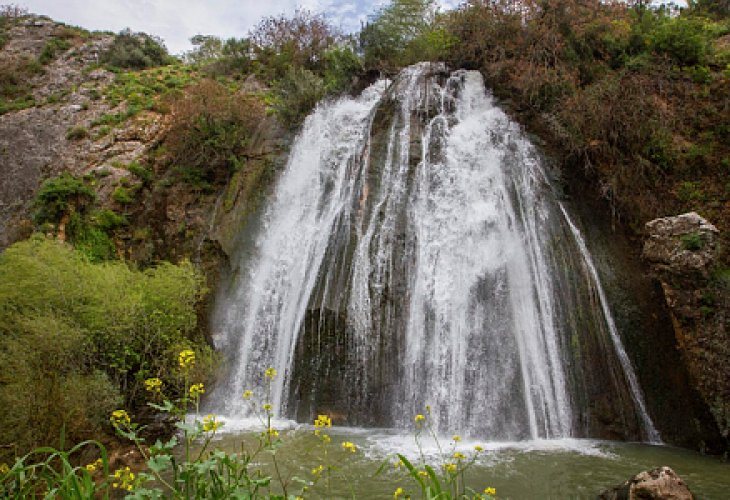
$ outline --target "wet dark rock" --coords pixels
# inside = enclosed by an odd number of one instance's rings
[[[647,471],[641,472],[622,484],[603,492],[597,497],[601,500],[690,500],[694,498],[687,485],[670,467],[664,466]]]

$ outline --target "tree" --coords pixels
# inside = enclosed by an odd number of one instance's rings
[[[265,75],[273,79],[283,78],[290,66],[320,72],[324,69],[325,53],[340,38],[340,34],[334,27],[330,25],[322,15],[314,14],[304,9],[298,9],[290,19],[284,15],[265,18],[250,32],[250,39],[253,45],[253,49]]]
[[[380,9],[362,29],[360,35],[360,49],[363,54],[365,66],[389,72],[409,63],[416,62],[402,57],[407,46],[433,28],[436,10],[434,0],[393,0],[390,4]],[[419,55],[417,59],[422,59],[425,55]]]

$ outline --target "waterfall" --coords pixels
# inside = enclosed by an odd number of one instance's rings
[[[405,69],[393,82],[379,81],[357,97],[322,103],[306,120],[261,222],[254,250],[242,257],[229,294],[218,301],[214,324],[216,346],[229,356],[230,370],[209,401],[212,410],[229,415],[245,415],[248,409],[240,394],[246,389],[264,390],[263,371],[272,366],[279,372],[270,392],[276,414],[306,421],[319,412],[332,413],[340,423],[409,427],[415,414],[430,410],[437,430],[495,439],[533,439],[591,435],[593,427],[590,386],[600,385],[626,426],[638,425],[651,440],[654,432],[635,376],[621,343],[596,271],[582,238],[551,189],[540,157],[518,127],[493,103],[478,72],[460,70],[448,75],[442,67],[423,63]],[[588,373],[586,358],[588,350],[611,372],[604,380]]]

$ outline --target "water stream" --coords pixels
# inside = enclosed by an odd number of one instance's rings
[[[409,429],[414,415],[430,409],[437,431],[499,441],[511,441],[603,436],[596,401],[611,409],[625,439],[659,441],[584,240],[552,189],[540,156],[517,126],[493,103],[478,72],[460,71],[448,74],[441,68],[425,63],[406,68],[393,82],[379,81],[359,96],[321,104],[307,119],[291,151],[289,162],[263,216],[254,251],[243,253],[228,294],[218,301],[214,324],[216,346],[228,356],[228,372],[207,403],[210,410],[231,417],[245,417],[250,409],[240,396],[246,388],[271,401],[277,416],[307,421],[319,413],[330,413],[338,424]],[[269,393],[262,372],[269,366],[278,371]]]

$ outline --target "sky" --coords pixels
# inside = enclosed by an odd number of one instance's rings
[[[333,24],[348,32],[356,31],[364,20],[388,0],[15,0],[14,3],[26,8],[32,13],[46,15],[56,20],[91,30],[107,30],[117,32],[127,27],[161,37],[171,54],[179,54],[190,49],[189,39],[196,34],[216,35],[224,38],[245,36],[248,32],[261,18],[284,13],[291,14],[298,6],[317,12],[324,13]],[[457,0],[439,0],[445,6],[456,4]]]

